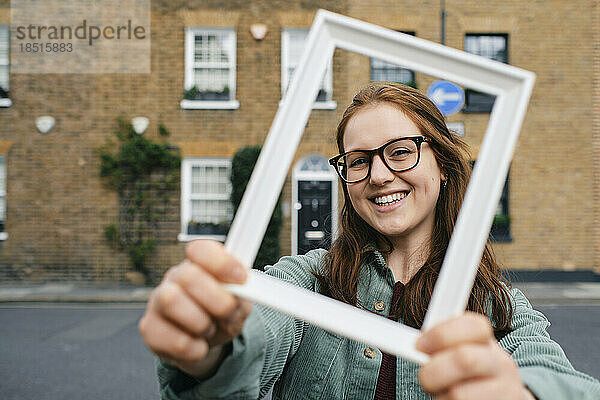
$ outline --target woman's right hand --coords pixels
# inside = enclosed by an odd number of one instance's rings
[[[200,378],[208,377],[215,371],[221,361],[224,345],[241,333],[245,320],[252,308],[252,304],[233,295],[223,287],[223,283],[243,283],[248,275],[246,269],[241,263],[225,250],[221,243],[208,240],[195,240],[186,246],[186,260],[168,270],[159,286],[154,289],[150,296],[145,313],[141,319],[138,326],[142,337],[147,346],[159,357],[190,375]]]

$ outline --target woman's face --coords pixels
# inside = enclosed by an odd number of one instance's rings
[[[428,240],[433,230],[434,223],[435,207],[439,193],[441,181],[444,177],[439,167],[429,143],[424,142],[421,148],[421,156],[418,165],[409,171],[401,172],[394,172],[387,168],[378,155],[373,156],[370,176],[358,183],[347,184],[348,192],[354,209],[372,227],[392,240],[397,239],[407,239]],[[362,109],[348,121],[343,137],[344,151],[376,148],[395,138],[422,135],[416,125],[396,107],[387,102]],[[395,198],[390,203],[385,196]]]

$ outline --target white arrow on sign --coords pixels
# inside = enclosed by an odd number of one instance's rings
[[[431,98],[437,105],[443,106],[446,101],[460,101],[461,97],[460,93],[452,92],[445,92],[443,88],[438,88],[432,93]]]

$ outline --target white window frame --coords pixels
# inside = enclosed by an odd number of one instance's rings
[[[416,86],[416,75],[415,71],[404,67],[401,65],[386,62],[377,58],[370,57],[370,81],[373,82],[383,81],[392,82],[403,84],[407,84],[411,82]],[[387,79],[381,80],[373,79],[373,73],[374,69],[373,62],[382,62],[383,64],[381,68],[384,69],[402,71],[406,71],[411,74],[413,80],[406,82],[398,81]],[[416,37],[416,31],[408,31],[398,30],[397,32],[405,34]]]
[[[239,108],[239,101],[236,100],[236,75],[237,61],[236,57],[237,49],[237,38],[235,28],[231,27],[223,28],[186,27],[185,34],[185,64],[184,89],[189,90],[194,86],[195,48],[195,36],[198,34],[221,34],[225,33],[230,35],[229,39],[231,42],[229,69],[229,80],[230,100],[222,101],[189,100],[185,99],[181,100],[180,105],[182,109],[235,109]]]
[[[225,235],[210,235],[188,234],[187,228],[192,215],[191,201],[195,200],[205,200],[209,199],[218,200],[229,200],[230,192],[226,195],[202,194],[192,194],[192,168],[199,166],[213,166],[217,167],[224,166],[231,168],[231,159],[227,158],[183,158],[181,165],[181,228],[177,240],[185,242],[200,238],[224,241],[226,237]]]
[[[509,34],[505,32],[506,33],[466,33],[464,37],[464,46],[465,52],[487,58],[499,62],[509,64]],[[495,100],[493,96],[487,95],[467,88],[465,91],[465,101],[462,111],[468,113],[490,113],[492,109]],[[481,50],[480,44],[481,39],[485,37],[490,38],[502,38],[504,46],[504,59],[499,60],[495,59],[485,52]],[[468,44],[472,41],[468,39],[472,39],[476,46]],[[474,100],[479,97],[478,101]]]
[[[7,49],[6,60],[2,60],[0,57],[0,66],[7,66],[7,87],[3,89],[8,91],[10,82],[10,27],[6,24],[0,24],[0,29],[7,29],[7,34],[6,36],[7,40],[6,47]],[[0,98],[0,107],[8,107],[12,106],[12,100],[9,98]]]
[[[290,44],[290,33],[296,33],[305,32],[308,39],[309,28],[284,28],[281,32],[281,94],[283,98],[289,85],[290,78],[288,73],[290,62],[289,52]],[[337,102],[333,101],[333,75],[332,60],[330,60],[325,73],[324,81],[325,85],[320,87],[320,89],[325,89],[327,93],[327,97],[325,101],[315,101],[312,108],[316,109],[333,110],[337,108]],[[295,69],[298,66],[294,66]]]
[[[373,82],[385,81],[403,84],[407,84],[411,83],[416,84],[416,76],[415,72],[409,69],[403,67],[399,65],[385,62],[385,61],[370,57],[370,81]],[[402,81],[387,79],[380,80],[374,79],[373,75],[374,69],[379,69],[391,71],[391,70],[400,72],[405,71],[411,74],[412,80],[410,81]],[[382,64],[380,68],[374,67],[374,63],[378,63],[376,62],[381,62]]]
[[[4,230],[6,227],[6,211],[7,207],[6,198],[7,171],[6,173],[7,168],[6,161],[7,160],[6,156],[0,156],[0,162],[4,163],[4,168],[0,172],[4,176],[0,176],[0,182],[4,183],[0,187],[0,198],[2,198],[4,202],[4,207],[5,213],[3,217],[4,225]],[[4,240],[8,239],[8,234],[5,230],[0,232],[0,241],[4,241]]]

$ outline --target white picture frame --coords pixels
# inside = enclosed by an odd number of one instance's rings
[[[423,325],[424,330],[465,310],[476,272],[490,229],[536,76],[531,72],[324,10],[318,10],[310,31],[305,50],[292,81],[275,117],[226,241],[225,247],[248,267],[252,265],[311,111],[323,73],[336,48],[376,58],[497,96],[476,163]],[[383,351],[423,364],[429,357],[414,348],[420,331],[374,314],[283,282],[253,270],[244,285],[227,285],[228,289],[239,296],[286,313],[332,332],[378,348]]]

